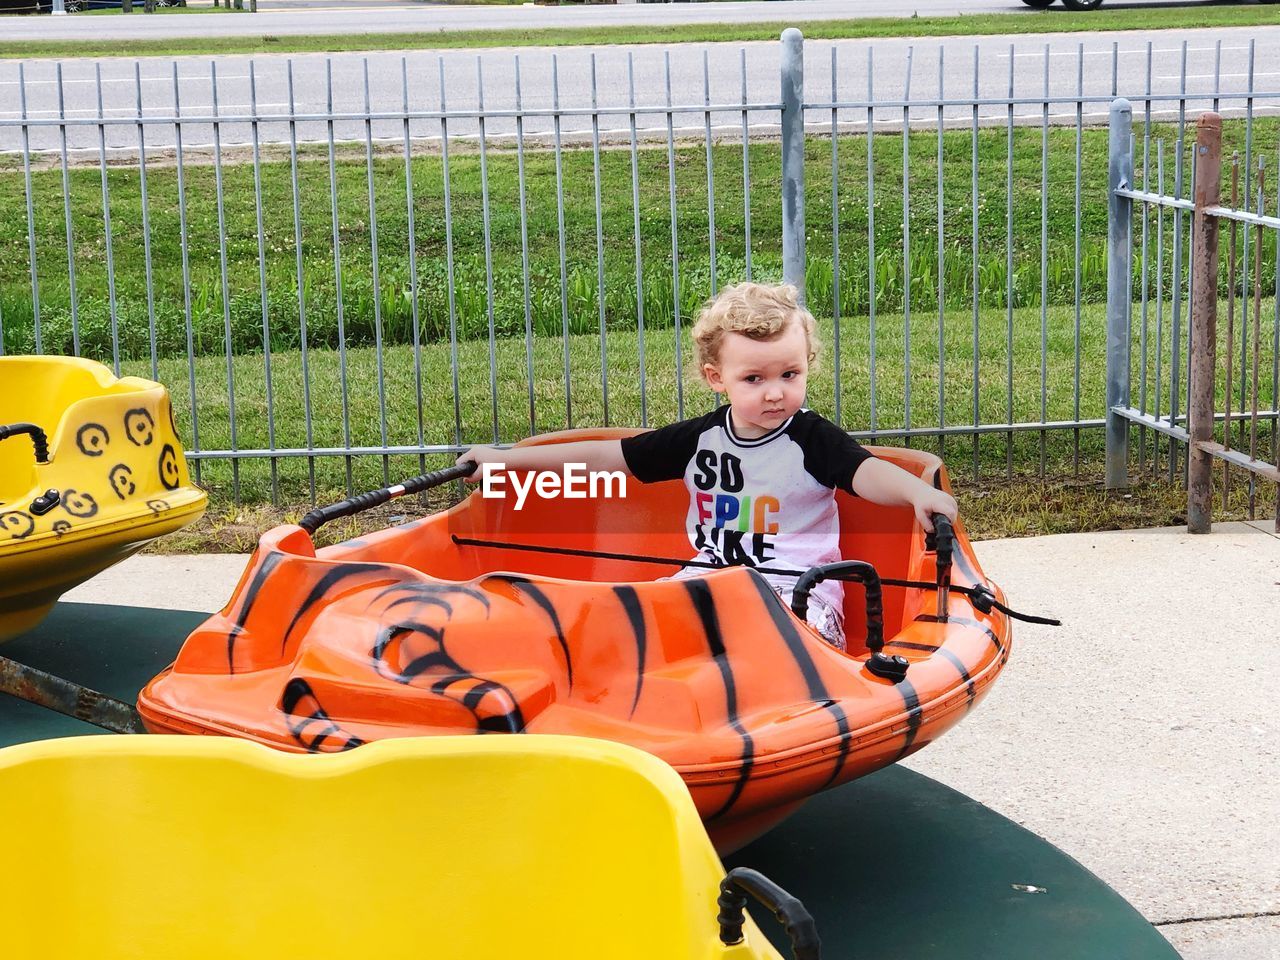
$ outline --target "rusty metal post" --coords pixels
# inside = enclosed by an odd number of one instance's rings
[[[0,693],[9,695],[117,733],[134,734],[147,733],[140,717],[132,705],[67,680],[0,656]]]
[[[1206,208],[1218,206],[1220,198],[1222,120],[1217,113],[1205,113],[1198,119],[1196,129],[1195,225],[1192,255],[1192,330],[1189,411],[1190,454],[1188,500],[1188,532],[1207,533],[1211,530],[1212,504],[1212,454],[1202,445],[1212,441],[1214,424],[1214,386],[1216,366],[1216,331],[1218,284],[1218,217],[1206,214]]]

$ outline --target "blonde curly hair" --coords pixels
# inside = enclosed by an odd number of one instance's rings
[[[811,313],[799,303],[797,289],[791,285],[769,285],[752,282],[745,282],[723,289],[705,304],[691,330],[696,351],[698,372],[705,380],[705,364],[718,365],[724,335],[729,332],[738,333],[758,341],[772,341],[780,338],[792,323],[799,324],[805,333],[810,365],[817,359],[819,346],[814,338],[815,321]]]

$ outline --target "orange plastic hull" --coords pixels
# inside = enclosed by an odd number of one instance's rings
[[[663,758],[681,774],[719,849],[733,849],[779,822],[812,794],[879,769],[916,751],[957,723],[987,692],[1010,655],[1010,626],[1003,614],[976,611],[964,596],[951,595],[946,623],[938,623],[935,591],[885,588],[885,651],[911,660],[905,681],[895,684],[865,669],[863,595],[858,585],[846,585],[847,654],[830,647],[784,605],[755,572],[739,566],[680,581],[653,580],[677,569],[614,559],[550,555],[456,544],[454,536],[676,558],[689,555],[681,524],[687,494],[676,484],[631,485],[626,500],[537,500],[517,513],[510,503],[473,496],[451,511],[315,553],[307,533],[292,525],[267,532],[228,606],[190,635],[174,664],[142,690],[138,709],[153,732],[232,735],[295,751],[338,751],[386,737],[497,732],[574,734],[628,743]],[[882,576],[933,581],[935,563],[909,510],[882,508],[841,495],[843,555],[872,561]],[[941,462],[924,453],[883,449],[881,454],[945,486]],[[959,525],[953,583],[986,583]],[[603,435],[582,431],[539,441]]]

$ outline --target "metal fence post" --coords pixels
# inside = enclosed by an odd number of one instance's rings
[[[1188,500],[1188,533],[1210,533],[1212,523],[1212,454],[1202,445],[1213,438],[1216,359],[1216,331],[1218,284],[1218,248],[1219,218],[1206,214],[1206,208],[1219,205],[1222,121],[1217,113],[1205,113],[1198,120],[1196,130],[1195,224],[1192,254],[1191,354],[1189,415],[1190,450]]]
[[[803,35],[797,28],[788,28],[781,34],[782,52],[781,58],[782,196],[782,238],[784,282],[795,286],[803,303],[805,292],[805,223],[804,190]]]
[[[1132,199],[1116,195],[1117,190],[1131,188],[1133,180],[1131,144],[1132,108],[1128,100],[1120,97],[1111,103],[1109,119],[1108,236],[1107,322],[1105,483],[1108,490],[1127,488],[1129,421],[1115,412],[1115,407],[1129,407],[1130,395],[1129,345],[1132,284],[1131,265]]]

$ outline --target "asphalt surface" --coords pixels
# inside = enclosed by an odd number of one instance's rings
[[[1055,844],[1102,878],[1158,927],[1187,960],[1277,960],[1280,956],[1280,720],[1280,649],[1275,640],[1280,618],[1280,544],[1270,522],[1218,524],[1211,536],[1192,537],[1180,528],[987,541],[974,546],[987,575],[1003,587],[1014,609],[1062,618],[1061,629],[1015,623],[1013,654],[1002,678],[982,706],[942,740],[908,760],[906,765],[961,791]],[[67,595],[67,600],[213,611],[226,601],[247,560],[246,556],[135,556]]]
[[[333,105],[335,141],[361,141],[367,134],[361,115],[367,102],[374,113],[402,115],[373,121],[368,132],[375,142],[399,142],[404,136],[403,113],[407,102],[413,140],[439,139],[441,100],[451,112],[450,137],[477,137],[479,122],[467,111],[535,111],[523,120],[523,133],[534,144],[550,144],[555,104],[562,108],[561,135],[566,143],[590,138],[592,100],[606,111],[599,134],[604,141],[628,140],[633,102],[638,139],[666,139],[666,114],[643,113],[643,108],[674,103],[673,136],[731,138],[742,137],[742,102],[773,107],[750,112],[752,136],[778,133],[780,43],[771,41],[743,44],[539,48],[213,57],[0,62],[0,151],[22,151],[21,116],[30,118],[29,147],[36,152],[61,150],[63,117],[68,149],[83,162],[97,161],[101,138],[108,156],[136,154],[142,113],[148,150],[171,147],[175,138],[174,115],[185,117],[181,133],[187,149],[212,144],[215,90],[223,147],[247,144],[251,125],[224,119],[252,115],[281,118],[296,111],[298,140],[324,142],[329,134],[325,116]],[[908,119],[915,127],[937,126],[939,98],[1006,100],[979,106],[980,124],[1006,124],[1012,90],[1016,124],[1041,124],[1044,97],[1071,99],[1050,105],[1048,122],[1074,124],[1078,109],[1084,125],[1104,123],[1113,93],[1132,98],[1140,116],[1147,89],[1154,91],[1153,116],[1177,119],[1184,72],[1188,117],[1213,105],[1217,91],[1223,113],[1242,113],[1252,75],[1257,116],[1280,108],[1280,28],[1165,31],[1149,38],[1119,33],[973,38],[811,41],[805,45],[805,90],[807,102],[848,104],[836,116],[842,132],[865,130],[868,97],[883,105],[873,114],[876,130],[899,131],[904,123],[902,100],[915,100]],[[290,137],[289,123],[265,118],[258,127],[261,143],[286,143]],[[485,135],[498,141],[516,134],[515,117],[490,116]],[[950,126],[972,124],[972,106],[944,106],[943,121]],[[830,130],[830,107],[808,111],[807,121],[815,131]]]
[[[474,6],[356,0],[321,2],[301,0],[260,0],[259,12],[193,16],[17,18],[3,25],[2,39],[147,39],[189,36],[231,36],[417,32],[447,30],[748,22],[788,22],[894,16],[942,16],[985,13],[1018,13],[1029,17],[1055,15],[1056,9],[1036,12],[1016,0],[916,0],[891,6],[874,0],[781,0],[769,3],[751,2],[635,4],[589,4],[569,6],[503,5]],[[1169,2],[1165,0],[1129,0],[1123,3],[1107,1],[1107,8],[1204,8],[1227,5],[1221,2]]]

